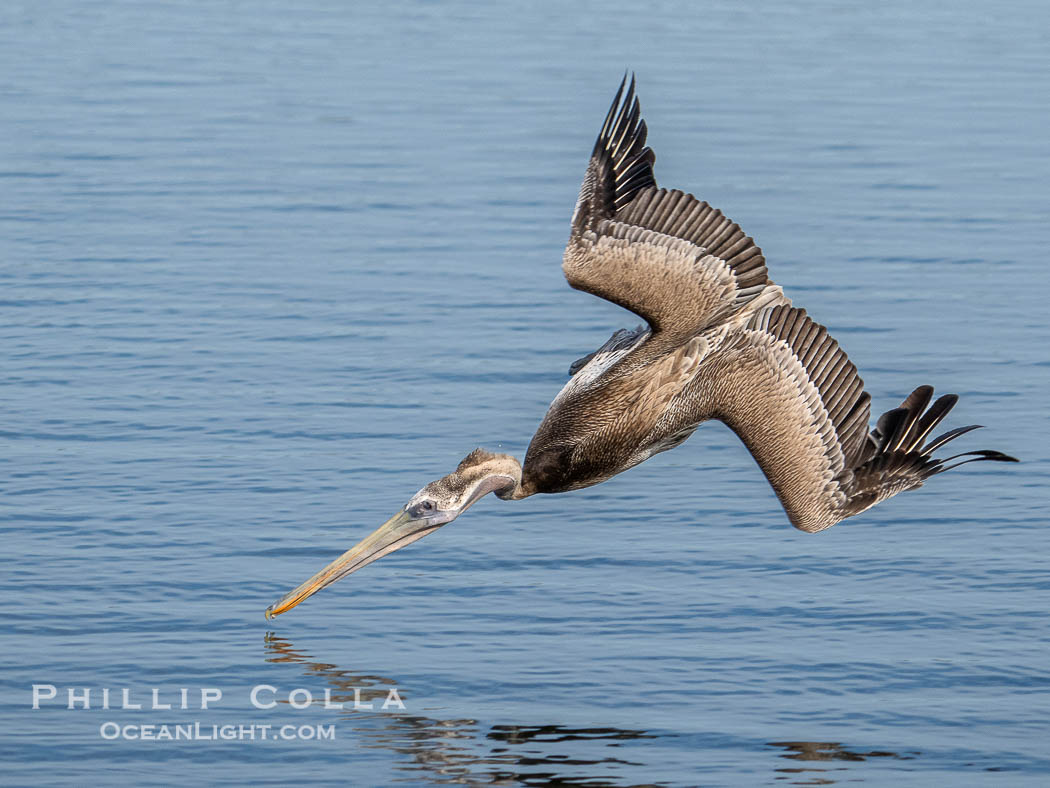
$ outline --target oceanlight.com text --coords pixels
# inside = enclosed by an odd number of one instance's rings
[[[230,724],[218,725],[198,722],[174,724],[123,724],[113,721],[106,721],[99,726],[99,736],[105,740],[150,741],[266,741],[270,740],[299,741],[329,741],[335,739],[335,726],[331,724],[325,725],[312,725]]]

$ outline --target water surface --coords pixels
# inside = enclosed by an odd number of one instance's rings
[[[0,674],[4,779],[15,784],[486,784],[544,786],[835,784],[1045,785],[1048,771],[1047,547],[1048,199],[1047,12],[1043,3],[1018,3],[993,15],[981,4],[708,4],[611,2],[589,5],[402,2],[369,9],[340,3],[10,3],[0,13],[0,466],[5,662]],[[857,364],[880,412],[923,382],[962,396],[950,423],[988,425],[965,442],[1022,456],[1023,466],[968,466],[815,537],[792,530],[752,459],[724,426],[707,424],[686,444],[592,490],[510,504],[486,499],[453,526],[327,590],[271,624],[262,609],[392,514],[409,496],[478,445],[520,455],[571,364],[635,317],[566,286],[558,268],[573,203],[595,134],[625,66],[636,70],[661,184],[689,189],[721,208],[762,244],[773,278],[835,334]],[[335,725],[333,740],[106,741],[99,732],[104,724]],[[133,702],[220,687],[224,699],[207,710],[31,709],[33,683],[66,688],[131,688]],[[250,691],[271,685],[275,707],[255,709]],[[318,701],[300,711],[287,701],[300,688]],[[379,708],[395,688],[406,708]],[[324,709],[324,691],[351,708]]]

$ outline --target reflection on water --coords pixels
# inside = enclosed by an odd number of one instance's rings
[[[396,687],[396,682],[389,678],[344,670],[333,664],[312,661],[312,657],[295,650],[289,641],[270,632],[265,635],[265,641],[267,656],[266,661],[272,663],[296,663],[305,666],[304,675],[323,677],[334,690],[331,695],[333,702],[348,703],[352,706],[356,700],[363,704],[386,699],[389,688]]]
[[[820,742],[787,741],[783,742],[771,742],[768,746],[786,749],[779,757],[801,761],[832,761],[863,762],[871,758],[884,758],[900,760],[909,760],[919,755],[917,751],[902,753],[880,750],[864,752],[853,752],[834,742]],[[791,779],[786,775],[806,775],[805,779],[791,780],[790,785],[830,785],[838,782],[828,773],[834,771],[847,771],[847,766],[819,767],[780,767],[775,769],[780,780]],[[849,781],[858,781],[855,773],[850,772]],[[820,775],[811,777],[809,773],[816,773]]]
[[[411,780],[425,779],[438,784],[483,782],[487,785],[520,785],[550,788],[557,786],[584,786],[591,788],[629,785],[608,776],[579,777],[579,767],[642,766],[638,763],[615,757],[581,758],[577,751],[556,752],[550,746],[564,743],[607,741],[609,747],[617,747],[619,742],[656,737],[647,732],[606,727],[576,728],[559,725],[520,726],[505,724],[482,726],[472,719],[440,719],[398,712],[370,712],[366,714],[352,711],[343,716],[356,722],[352,730],[363,739],[362,746],[384,748],[406,757],[406,763],[400,768],[413,774]],[[302,665],[306,676],[322,678],[330,687],[332,701],[345,703],[352,709],[355,700],[365,703],[375,700],[377,709],[397,682],[391,678],[343,669],[297,650],[289,640],[270,632],[265,637],[266,661],[273,663],[296,663]],[[564,767],[573,767],[577,774],[567,775]]]
[[[619,787],[634,785],[668,785],[664,782],[639,783],[618,779],[615,772],[618,766],[639,767],[645,766],[620,754],[581,755],[595,743],[604,748],[617,748],[628,742],[681,738],[673,732],[624,729],[604,726],[577,728],[558,724],[542,725],[481,724],[475,719],[441,719],[396,711],[344,712],[342,719],[353,722],[350,729],[364,748],[383,748],[404,758],[398,769],[407,773],[405,781],[451,784],[521,785],[548,788],[556,786]],[[823,766],[774,766],[775,779],[794,785],[829,785],[844,780],[858,783],[866,778],[851,765],[875,759],[910,760],[921,754],[916,751],[900,753],[883,750],[852,751],[836,742],[775,741],[766,746],[781,749],[780,758],[810,762],[837,762]],[[373,703],[378,710],[391,689],[400,685],[394,678],[344,669],[296,649],[289,639],[270,632],[265,636],[265,660],[270,663],[293,663],[301,666],[304,676],[322,679],[331,691],[331,699],[352,709],[355,703]],[[727,748],[739,743],[726,740]]]
[[[869,758],[885,757],[906,760],[916,757],[919,752],[913,752],[902,754],[886,751],[872,751],[860,753],[847,750],[838,743],[818,742],[799,742],[771,742],[770,746],[783,748],[789,751],[780,757],[798,760],[809,761],[827,761],[832,760],[855,761],[863,761]]]

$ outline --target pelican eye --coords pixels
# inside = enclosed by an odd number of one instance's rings
[[[436,510],[435,504],[430,500],[425,500],[416,504],[409,510],[411,515],[416,518],[423,517],[432,513]]]

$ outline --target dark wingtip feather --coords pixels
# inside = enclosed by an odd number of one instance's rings
[[[946,394],[938,398],[921,417],[915,426],[914,431],[909,434],[909,441],[908,450],[918,450],[931,431],[946,417],[958,401],[958,396],[954,394]],[[932,397],[932,387],[919,387],[929,389]]]
[[[974,450],[972,451],[960,453],[944,459],[940,462],[948,462],[957,458],[967,456],[976,456],[982,459],[997,461],[1019,462],[1019,460],[996,450]]]
[[[928,386],[919,386],[905,399],[901,406],[883,414],[866,442],[861,465],[856,467],[850,501],[853,515],[902,490],[919,488],[926,479],[968,463],[983,461],[1018,462],[1018,459],[995,450],[978,450],[965,452],[945,458],[933,458],[933,453],[944,445],[969,432],[979,429],[981,425],[970,425],[952,429],[922,445],[927,436],[945,417],[958,401],[958,396],[953,394],[943,395],[929,406],[934,391]]]
[[[627,76],[626,71],[607,113],[606,117],[595,144],[592,155],[597,155],[603,150],[611,132],[626,84]]]
[[[920,385],[902,403],[900,408],[907,410],[909,414],[906,428],[902,429],[899,436],[890,441],[889,448],[893,450],[913,451],[921,442],[922,417],[926,411],[933,394],[933,387],[928,385]]]
[[[586,214],[592,216],[609,216],[632,201],[641,190],[656,185],[653,170],[656,155],[646,145],[647,127],[641,116],[640,103],[636,95],[636,79],[633,72],[625,72],[592,151],[592,167],[598,167],[602,193],[595,204],[588,206]]]
[[[881,454],[890,443],[892,439],[907,421],[910,412],[904,408],[895,408],[884,413],[879,417],[875,431],[877,439],[877,449],[876,453]]]
[[[1011,462],[1019,462],[1018,459],[1000,452],[993,450],[977,450],[973,451],[961,453],[945,459],[936,461],[938,465],[930,470],[926,475],[930,476],[956,468],[971,462],[986,461]],[[943,464],[960,457],[968,457],[970,458],[951,465],[945,465]]]
[[[934,390],[932,386],[926,385],[921,385],[914,390],[902,403],[900,407],[911,410],[925,411],[932,397]]]
[[[931,440],[927,445],[922,448],[922,453],[929,455],[947,443],[967,433],[977,429],[982,428],[981,425],[970,425],[968,426],[955,428],[946,432]]]

